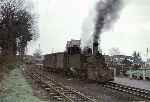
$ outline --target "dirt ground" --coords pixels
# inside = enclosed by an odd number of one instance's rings
[[[44,74],[45,74],[51,78],[54,78],[57,82],[62,83],[66,86],[69,87],[76,89],[82,93],[88,96],[97,100],[97,102],[137,102],[144,101],[145,100],[143,99],[139,98],[135,96],[133,96],[130,94],[120,92],[107,88],[101,87],[103,86],[97,83],[91,83],[83,81],[76,79],[74,79],[70,78],[70,79],[60,74],[54,74],[53,72],[53,74],[47,71],[44,71],[44,73],[39,69],[37,67],[36,70],[40,70],[40,72]],[[39,97],[46,101],[50,100],[49,99],[49,97],[47,93],[42,88],[41,89],[37,83],[35,85],[34,81],[32,81],[32,85],[34,90],[34,95]],[[26,71],[29,71],[30,67],[29,69],[28,67]],[[146,99],[145,102],[149,102],[150,101],[146,101]]]

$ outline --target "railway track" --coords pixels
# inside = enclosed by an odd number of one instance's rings
[[[42,73],[39,71],[36,70],[31,72],[34,72],[30,74],[31,77],[38,82],[40,82],[42,87],[49,92],[50,96],[52,96],[54,100],[55,99],[60,102],[98,102],[93,98],[91,98],[84,95],[78,91],[74,89],[70,88],[67,87],[59,83],[58,83],[53,79],[49,77],[47,77],[46,73]],[[150,90],[147,90],[133,87],[120,84],[112,82],[107,82],[101,85],[105,86],[104,87],[113,89],[114,90],[115,90],[126,93],[133,94],[131,95],[142,97],[142,98],[150,100]]]
[[[103,84],[104,87],[109,88],[123,92],[124,92],[137,96],[139,96],[146,99],[150,100],[150,90],[147,90],[133,87],[120,84],[112,82],[105,82],[107,83]]]
[[[97,101],[86,96],[74,89],[66,87],[63,85],[59,83],[58,83],[53,79],[51,79],[44,74],[43,76],[40,72],[33,71],[35,72],[30,72],[30,76],[36,81],[40,83],[41,87],[43,87],[49,94],[52,98],[52,100],[55,100],[59,102],[97,102]]]

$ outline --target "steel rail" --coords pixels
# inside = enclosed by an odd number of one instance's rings
[[[92,99],[88,97],[76,90],[70,87],[69,88],[65,86],[61,83],[56,82],[55,80],[48,77],[49,76],[43,76],[50,80],[54,83],[58,85],[59,86],[60,86],[65,89],[70,91],[71,92],[75,93],[81,97],[82,97],[92,102],[97,102]],[[41,74],[40,72],[39,74]],[[46,75],[45,73],[44,75]]]
[[[112,82],[107,82],[103,84],[103,86],[109,88],[114,89],[119,91],[124,92],[137,96],[139,96],[146,99],[150,100],[150,90],[147,90],[133,87],[120,84]]]
[[[37,80],[43,83],[42,84],[46,85],[48,86],[44,88],[48,91],[50,89],[52,89],[53,90],[61,96],[62,96],[66,99],[65,102],[75,102],[73,101],[65,95],[62,93],[61,93],[53,87],[49,87],[52,85],[49,83],[44,82],[44,80],[40,80],[42,79],[37,76],[38,75],[32,74],[37,77],[36,78],[35,80],[39,79]]]
[[[34,80],[38,81],[46,85],[48,90],[51,89],[52,89],[57,93],[66,99],[67,101],[64,102],[70,101],[68,102],[96,102],[96,101],[88,97],[87,97],[83,94],[74,89],[70,88],[68,88],[65,86],[57,82],[53,79],[50,78],[45,75],[47,74],[43,74],[38,71],[33,71],[35,72],[30,75],[33,76],[34,76]]]
[[[74,93],[80,97],[90,101],[91,102],[96,102],[96,101],[88,97],[76,90],[70,87],[71,88],[69,88],[65,86],[61,83],[56,82],[55,80],[47,76],[46,77],[46,73],[40,73],[39,71],[35,72],[37,73],[41,76],[45,76],[44,77],[48,79],[46,80],[49,80],[61,87],[71,92],[72,93]]]

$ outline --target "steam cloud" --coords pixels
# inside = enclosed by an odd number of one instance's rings
[[[99,38],[100,40],[100,35],[102,32],[102,31],[107,29],[110,28],[113,23],[118,17],[119,15],[118,16],[118,11],[121,9],[122,5],[122,1],[120,0],[101,0],[97,3],[96,8],[96,12],[97,12],[95,24],[93,36],[93,43],[98,44]]]

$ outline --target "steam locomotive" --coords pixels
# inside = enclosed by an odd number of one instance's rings
[[[44,60],[43,62],[44,68],[46,68],[51,71],[55,72],[60,73],[64,72],[67,76],[77,77],[84,80],[87,80],[101,83],[109,81],[114,80],[113,71],[106,66],[104,56],[100,53],[99,53],[97,44],[93,44],[93,54],[91,49],[87,49],[87,50],[81,53],[81,49],[78,47],[77,46],[69,47],[66,52],[62,52],[58,53],[48,54],[44,56]]]

